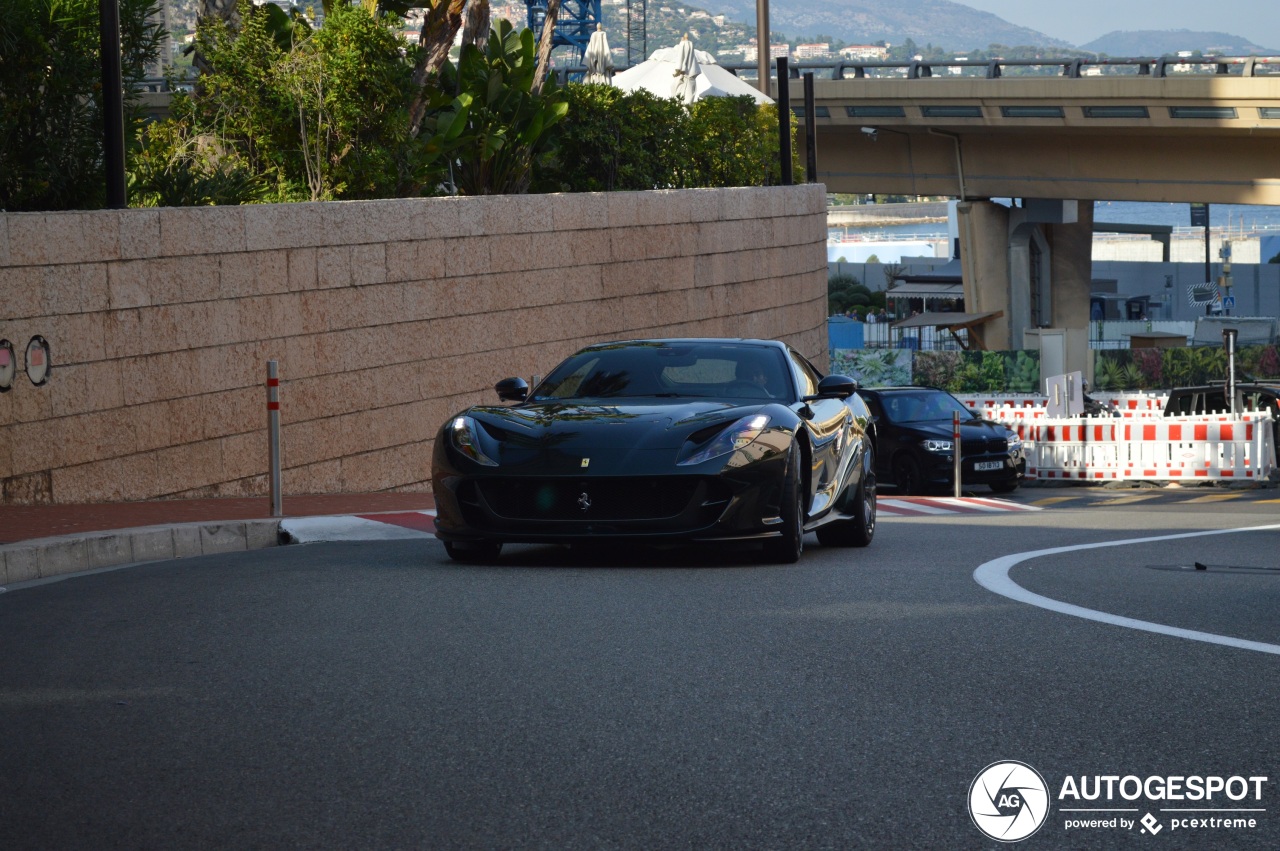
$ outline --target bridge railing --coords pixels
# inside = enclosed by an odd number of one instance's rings
[[[816,79],[883,78],[902,79],[983,77],[993,79],[1009,76],[1047,76],[1081,78],[1099,75],[1128,75],[1161,78],[1194,75],[1230,75],[1248,77],[1280,75],[1280,56],[1222,56],[1176,57],[1101,58],[1066,57],[1052,60],[1038,59],[874,61],[852,60],[791,60],[788,69],[790,78],[799,78],[803,73],[813,72]],[[757,73],[756,63],[725,63],[720,66],[738,76],[754,79]],[[586,66],[568,66],[555,69],[560,82],[581,78]]]

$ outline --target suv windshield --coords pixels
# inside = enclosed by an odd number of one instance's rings
[[[893,423],[909,423],[943,421],[951,422],[954,412],[960,411],[962,421],[975,418],[977,415],[958,400],[944,391],[933,389],[908,390],[882,394],[882,401],[887,418]]]

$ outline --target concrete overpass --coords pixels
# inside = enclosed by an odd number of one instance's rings
[[[1093,200],[1280,205],[1280,74],[1270,73],[1275,58],[1207,58],[1178,74],[1167,60],[1132,59],[1060,64],[1055,76],[1015,74],[1027,63],[872,63],[814,69],[817,178],[831,192],[947,196],[959,199],[959,227],[966,308],[973,313],[1001,312],[981,329],[990,348],[1020,348],[1034,341],[1037,329],[1062,329],[1067,367],[1088,372],[1088,330]],[[806,121],[802,80],[791,78],[788,92],[802,124]],[[992,197],[1020,199],[1014,208],[991,202]]]

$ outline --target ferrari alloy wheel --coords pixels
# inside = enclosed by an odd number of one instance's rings
[[[804,524],[804,508],[803,504],[804,492],[801,486],[799,473],[801,456],[798,446],[794,442],[789,452],[783,486],[781,505],[782,537],[767,540],[764,545],[764,553],[768,561],[779,564],[793,564],[798,562],[803,552]]]
[[[869,464],[858,487],[854,502],[854,515],[851,519],[830,523],[817,529],[816,533],[819,541],[825,547],[865,547],[871,543],[875,530],[877,507],[877,495],[875,475]]]
[[[894,483],[897,487],[897,492],[901,495],[913,495],[922,493],[923,481],[918,463],[910,455],[900,454],[894,458],[893,469]]]
[[[490,564],[497,560],[503,546],[499,543],[489,541],[467,542],[463,543],[449,541],[445,541],[444,546],[447,553],[452,560],[466,563],[481,564]]]

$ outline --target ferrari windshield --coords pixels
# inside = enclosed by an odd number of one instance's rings
[[[709,342],[648,341],[593,347],[573,355],[557,367],[534,391],[532,401],[583,399],[694,397],[751,399],[778,399],[791,396],[791,386],[783,353],[779,348],[749,344]]]
[[[886,416],[893,423],[910,423],[943,421],[952,422],[953,412],[959,412],[962,422],[978,416],[958,400],[945,391],[923,388],[918,390],[895,391],[891,393],[884,393],[882,400]]]

